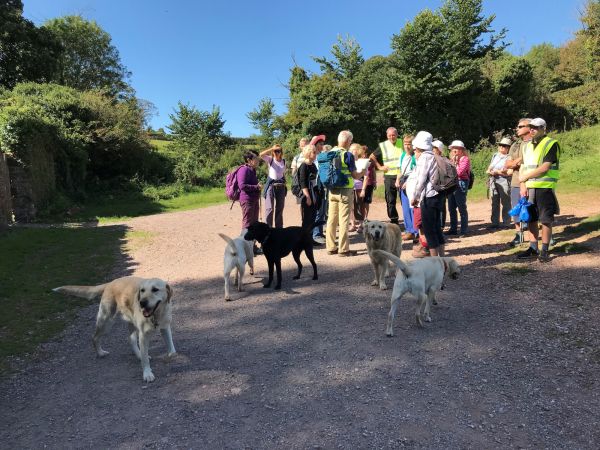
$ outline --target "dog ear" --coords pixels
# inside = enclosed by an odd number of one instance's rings
[[[169,284],[166,284],[167,298],[167,302],[169,303],[172,297],[173,293],[173,291]]]

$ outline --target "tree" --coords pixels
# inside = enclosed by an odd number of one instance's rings
[[[264,148],[271,144],[278,134],[277,119],[274,109],[274,104],[269,97],[261,99],[257,108],[246,114],[246,115],[253,127],[259,131],[260,135],[258,141],[260,147]]]
[[[600,0],[588,0],[581,18],[583,28],[579,34],[585,38],[584,45],[586,51],[587,81],[600,81]]]
[[[524,57],[531,66],[533,73],[533,77],[535,81],[534,86],[536,90],[536,95],[543,95],[548,96],[550,93],[563,88],[563,82],[557,72],[557,67],[560,62],[560,54],[561,50],[548,43],[544,43],[532,47]]]
[[[54,82],[80,90],[102,89],[112,96],[129,96],[133,91],[127,81],[130,77],[130,73],[121,62],[118,50],[112,44],[111,36],[94,21],[88,21],[80,16],[67,16],[47,21],[42,28],[53,35],[60,42],[62,49],[58,58],[58,67],[54,76]]]
[[[60,46],[50,33],[43,29],[39,29],[30,21],[22,17],[23,5],[21,0],[0,0],[0,86],[12,89],[17,83],[26,81],[45,82],[51,79],[56,69],[56,59]]]
[[[362,49],[355,39],[349,36],[343,38],[338,35],[337,41],[332,47],[331,53],[335,59],[329,60],[325,57],[313,57],[313,60],[319,64],[323,73],[330,74],[339,79],[352,78],[357,74],[364,61],[362,54]]]

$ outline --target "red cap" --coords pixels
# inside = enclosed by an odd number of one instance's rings
[[[310,142],[311,145],[315,145],[319,142],[321,141],[325,142],[326,138],[326,136],[324,135],[317,135],[312,138]]]

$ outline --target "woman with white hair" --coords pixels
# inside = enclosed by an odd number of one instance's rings
[[[301,201],[301,207],[302,227],[308,229],[312,229],[314,225],[317,211],[320,205],[319,192],[317,188],[317,168],[314,163],[316,158],[316,145],[307,144],[302,150],[303,161],[298,168],[298,178],[300,187],[303,193]]]
[[[436,175],[437,169],[437,164],[432,149],[432,134],[426,131],[420,131],[416,136],[412,142],[413,147],[420,152],[419,156],[417,160],[416,175],[416,183],[411,204],[415,207],[420,207],[423,231],[429,247],[430,256],[444,256],[444,246],[445,242],[441,226],[441,216],[443,205],[443,195],[440,195],[433,187],[432,181]]]

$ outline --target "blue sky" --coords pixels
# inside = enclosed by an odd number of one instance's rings
[[[218,105],[226,122],[225,128],[235,136],[247,136],[255,132],[246,118],[246,113],[255,108],[261,98],[270,97],[275,102],[278,114],[286,110],[287,92],[285,88],[293,62],[311,71],[319,71],[311,56],[328,56],[337,35],[352,35],[361,46],[366,59],[374,55],[390,54],[390,38],[424,8],[437,9],[443,1],[430,0],[370,1],[348,0],[344,1],[308,0],[295,2],[279,1],[107,0],[24,0],[24,16],[39,24],[54,17],[76,14],[95,21],[110,34],[124,64],[132,73],[131,82],[139,97],[149,100],[157,106],[158,114],[152,121],[153,128],[166,127],[170,122],[169,115],[180,100],[203,110],[210,110],[213,105]],[[579,16],[584,0],[531,1],[515,0],[484,0],[485,15],[496,14],[495,29],[508,28],[509,51],[518,55],[525,53],[531,46],[544,42],[559,45],[570,39],[573,33],[580,28]]]

